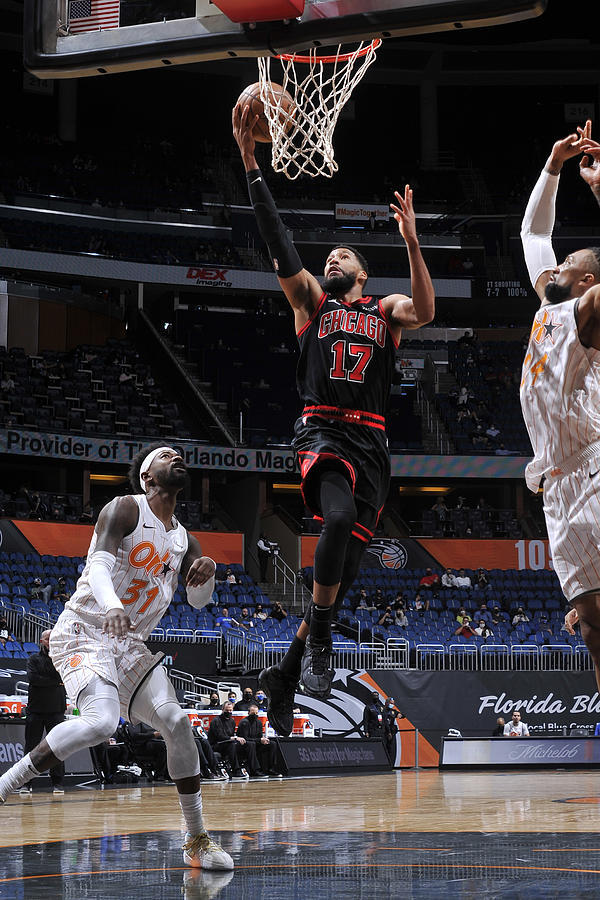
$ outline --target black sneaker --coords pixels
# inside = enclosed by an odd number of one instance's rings
[[[308,636],[301,664],[301,683],[306,694],[314,698],[325,699],[329,698],[334,674],[331,662],[332,645],[331,641],[325,641],[313,642]]]
[[[262,670],[258,677],[258,684],[268,697],[267,713],[268,721],[279,736],[289,736],[293,728],[294,720],[293,710],[295,695],[297,687],[297,679],[281,672],[276,665]]]

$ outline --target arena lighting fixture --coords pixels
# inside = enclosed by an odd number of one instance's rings
[[[447,494],[453,491],[455,488],[447,487],[425,486],[399,486],[397,489],[399,493],[409,494],[430,493],[434,493],[440,495]]]
[[[114,484],[120,484],[125,483],[128,479],[126,475],[112,474],[102,474],[90,473],[89,479],[93,482],[100,482]]]

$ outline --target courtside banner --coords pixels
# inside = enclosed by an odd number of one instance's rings
[[[477,540],[461,539],[420,539],[375,537],[370,542],[361,563],[362,569],[379,567],[383,570],[422,569],[429,566],[438,571],[449,567],[455,570],[462,568],[469,569],[481,567],[487,570],[530,570],[553,569],[548,540],[541,540],[481,539]],[[312,566],[319,535],[302,535],[301,540],[301,567]],[[494,580],[492,575],[491,586],[494,590]]]
[[[127,261],[47,252],[26,251],[9,248],[0,248],[0,266],[7,268],[103,278],[113,278],[141,283],[198,286],[204,290],[212,288],[218,291],[268,291],[279,292],[280,288],[276,275],[270,272],[228,268],[207,262],[192,267],[144,264]],[[436,297],[469,299],[472,295],[470,278],[433,278]],[[369,279],[369,290],[375,296],[385,296],[391,293],[411,293],[410,278],[397,278],[374,277]]]
[[[146,442],[131,440],[105,440],[93,437],[10,428],[0,430],[0,454],[15,454],[48,459],[129,464]],[[416,478],[428,477],[449,478],[453,477],[468,478],[522,478],[528,458],[516,457],[444,456],[421,455],[393,455],[391,459],[391,477]],[[212,446],[191,441],[176,441],[170,444],[181,453],[189,467],[194,468],[271,473],[299,473],[293,450],[236,448]]]
[[[373,691],[377,691],[382,701],[391,696],[403,717],[396,720],[399,728],[396,765],[410,766],[415,764],[415,735],[418,731],[419,765],[437,767],[442,737],[447,735],[450,728],[458,730],[463,737],[490,737],[499,716],[509,723],[514,709],[519,711],[532,736],[562,736],[573,728],[585,726],[593,731],[600,718],[600,698],[592,672],[479,671],[355,670],[336,668],[330,698],[323,700],[299,694],[297,700],[315,727],[322,729],[324,734],[359,738],[364,707]]]
[[[28,543],[28,549],[23,552],[37,551],[40,555],[78,557],[86,557],[94,529],[92,525],[57,522],[44,522],[24,520],[15,520],[11,523],[24,537]],[[227,564],[244,564],[244,534],[232,532],[206,532],[191,532],[201,545],[203,554],[209,556],[218,563]]]

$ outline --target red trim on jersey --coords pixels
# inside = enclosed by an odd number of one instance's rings
[[[326,418],[333,418],[345,423],[359,425],[364,425],[381,430],[385,431],[385,417],[380,415],[360,410],[354,410],[338,407],[321,405],[304,407],[301,417],[320,416]]]
[[[364,297],[358,298],[354,301],[339,300],[338,298],[334,298],[341,304],[349,308],[353,308],[357,304],[369,302],[373,299],[372,296],[366,296]]]
[[[306,456],[314,457],[309,460],[301,460],[301,491],[304,503],[310,509],[314,511],[313,507],[308,503],[304,488],[304,482],[313,466],[322,460],[330,459],[334,459],[344,465],[350,474],[352,492],[354,495],[356,482],[356,474],[354,468],[348,461],[333,453],[317,453],[313,451],[298,451],[299,458]],[[319,515],[313,516],[323,521]]]
[[[317,315],[327,296],[327,295],[324,291],[320,297],[317,305],[310,317],[304,326],[296,334],[298,338],[302,335],[307,328],[311,325]]]
[[[370,543],[370,538],[365,536],[354,530],[352,530],[351,535],[355,537],[360,540],[366,544]]]
[[[362,530],[368,537],[369,539],[373,536],[373,532],[368,529],[363,525],[359,522],[357,520],[354,524],[353,528],[357,529],[357,528]]]
[[[380,312],[386,323],[386,327],[396,349],[398,349],[400,342],[393,333],[392,328],[387,318],[387,316],[382,306],[382,301],[380,298],[378,302],[378,307]]]

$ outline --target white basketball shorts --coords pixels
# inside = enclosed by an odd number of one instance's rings
[[[163,654],[152,654],[141,639],[131,636],[120,639],[112,638],[102,632],[101,626],[84,622],[76,615],[65,609],[52,630],[50,641],[50,656],[55,667],[61,676],[68,696],[75,704],[79,694],[95,675],[116,686],[119,692],[121,715],[129,720],[129,706],[138,687],[147,674],[161,662]]]
[[[569,601],[586,592],[600,589],[600,457],[584,462],[576,471],[563,475],[547,477],[544,483],[544,510],[553,565],[565,596]]]

